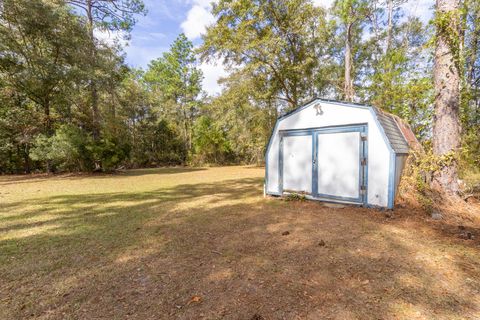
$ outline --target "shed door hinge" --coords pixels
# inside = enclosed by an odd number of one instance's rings
[[[367,189],[368,188],[364,185],[360,186],[360,188],[361,194],[365,194]]]
[[[363,141],[367,141],[367,135],[363,134],[361,134],[361,140]]]
[[[367,164],[367,158],[362,158],[361,163],[362,166],[366,166]]]

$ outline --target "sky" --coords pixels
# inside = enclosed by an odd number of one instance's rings
[[[125,46],[126,62],[131,66],[146,69],[150,61],[161,56],[163,52],[168,51],[170,45],[182,31],[196,46],[201,45],[201,37],[205,30],[206,26],[213,23],[214,19],[210,12],[212,0],[143,0],[148,11],[147,15],[139,18],[131,33],[131,39]],[[205,91],[212,95],[220,93],[221,89],[216,80],[227,74],[221,64],[209,64],[203,63],[200,67],[204,73],[203,87]],[[431,17],[434,0],[410,0],[404,5],[407,14],[417,15],[427,22]],[[328,7],[332,4],[333,0],[312,0],[316,5]]]
[[[201,35],[204,33],[206,26],[214,22],[213,16],[210,13],[210,0],[143,0],[148,11],[147,15],[139,18],[131,33],[131,39],[125,48],[127,64],[134,67],[146,69],[150,61],[161,56],[163,52],[168,51],[171,44],[179,34],[183,32],[196,46],[201,45]],[[221,91],[221,87],[217,84],[217,80],[221,77],[227,74],[221,65],[212,63],[210,64],[202,63],[200,66],[204,74],[203,86],[204,90],[213,95],[217,94]]]

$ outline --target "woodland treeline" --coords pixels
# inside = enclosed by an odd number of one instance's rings
[[[309,0],[218,0],[212,8],[216,22],[208,28],[200,48],[196,47],[181,33],[169,50],[151,62],[146,70],[137,70],[125,65],[121,43],[105,43],[97,37],[97,31],[119,32],[127,38],[138,16],[148,12],[141,0],[0,0],[0,173],[17,173],[39,171],[86,171],[182,164],[222,163],[261,163],[269,136],[277,117],[314,97],[321,97],[370,104],[398,115],[408,121],[426,150],[435,150],[461,169],[479,168],[480,162],[480,74],[479,69],[480,1],[438,0],[433,20],[427,23],[405,11],[405,0],[336,0],[330,9],[316,6]],[[217,96],[210,96],[202,90],[201,60],[224,63],[230,75],[222,80],[223,92]],[[442,118],[441,113],[454,115],[451,132],[458,132],[452,143],[435,140],[434,122]],[[459,79],[448,80],[450,76],[434,68],[440,56],[447,56],[447,70]],[[454,88],[446,109],[442,109],[443,90],[452,93],[449,83]],[[438,51],[443,45],[448,55]]]

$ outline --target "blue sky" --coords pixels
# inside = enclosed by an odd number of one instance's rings
[[[210,0],[144,0],[149,13],[144,17],[140,17],[131,34],[131,39],[125,49],[127,63],[133,67],[146,68],[151,60],[156,58],[169,49],[170,45],[178,35],[183,32],[196,45],[201,44],[201,35],[204,31],[206,26],[214,21],[210,13]],[[220,93],[221,89],[217,82],[220,77],[226,75],[222,65],[202,64],[201,68],[204,74],[203,88],[210,94]],[[409,0],[404,6],[408,14],[420,16],[425,21],[431,18],[434,0]],[[313,0],[316,5],[329,7],[334,0]]]
[[[137,23],[134,27],[131,34],[131,39],[125,49],[127,63],[132,66],[142,68],[146,68],[151,60],[161,56],[163,52],[167,51],[172,43],[179,34],[183,32],[196,46],[201,44],[201,36],[205,29],[205,27],[213,22],[213,17],[210,13],[210,0],[144,0],[149,13],[144,17],[139,17]],[[226,74],[222,66],[213,64],[203,64],[199,67],[202,69],[204,76],[203,86],[206,91],[211,94],[219,93],[221,89],[217,83],[218,79]]]
[[[182,32],[181,24],[185,21],[188,12],[191,6],[187,0],[183,1],[179,0],[166,1],[158,0],[144,0],[145,4],[148,10],[148,14],[144,17],[139,18],[131,34],[131,40],[129,45],[126,49],[127,55],[127,61],[130,65],[138,67],[146,67],[149,61],[160,56],[162,52],[166,51],[177,36]]]

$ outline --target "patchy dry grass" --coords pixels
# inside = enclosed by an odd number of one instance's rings
[[[0,319],[97,319],[101,318],[174,319],[274,319],[480,319],[480,229],[469,225],[468,230],[477,236],[473,241],[460,239],[458,226],[419,218],[417,213],[405,208],[397,210],[393,218],[386,218],[380,211],[357,208],[330,208],[314,202],[283,201],[262,198],[263,169],[247,167],[227,167],[203,169],[169,169],[137,170],[114,176],[0,177]]]

